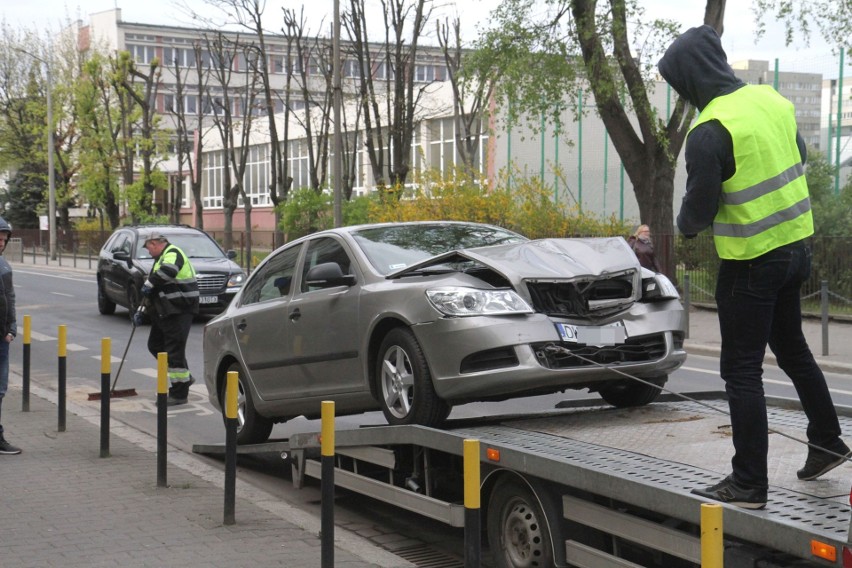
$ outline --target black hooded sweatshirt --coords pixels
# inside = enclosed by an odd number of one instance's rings
[[[689,238],[712,225],[718,211],[722,190],[722,183],[734,175],[736,167],[732,138],[728,130],[717,120],[711,120],[698,126],[689,133],[686,141],[685,154],[687,174],[686,190],[677,219],[678,229]],[[742,87],[744,83],[736,77],[729,64],[718,34],[711,26],[703,25],[686,31],[671,44],[657,65],[662,76],[681,97],[701,111],[716,97],[729,94]],[[804,164],[806,160],[806,148],[802,137],[797,133],[797,144]]]

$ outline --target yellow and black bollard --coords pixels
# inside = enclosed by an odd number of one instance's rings
[[[167,353],[159,352],[157,358],[158,366],[157,389],[157,481],[158,487],[167,487],[167,407],[168,385],[168,364]]]
[[[479,439],[465,439],[463,449],[465,521],[464,525],[465,551],[465,568],[479,567],[481,563],[481,527],[480,504],[480,458]]]
[[[334,568],[334,492],[335,436],[334,414],[335,410],[334,401],[322,401],[321,406],[321,553],[321,568]]]
[[[701,506],[701,564],[702,568],[722,568],[724,556],[723,535],[723,507],[717,503],[703,503]]]
[[[66,432],[66,384],[67,380],[66,376],[67,370],[67,326],[63,324],[58,326],[58,432]]]
[[[237,435],[238,421],[237,417],[238,405],[238,372],[230,370],[227,374],[225,396],[225,423],[226,431],[225,454],[225,468],[224,525],[231,525],[235,523],[235,492],[237,452]]]
[[[109,445],[110,411],[110,392],[111,350],[111,339],[107,337],[103,337],[101,344],[101,403],[100,456],[102,458],[110,456]]]
[[[22,411],[27,413],[30,409],[30,379],[31,357],[31,315],[23,315],[23,362],[22,393]]]

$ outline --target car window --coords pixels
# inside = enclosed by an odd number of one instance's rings
[[[446,223],[438,224],[425,223],[412,225],[388,225],[366,228],[352,233],[353,237],[378,272],[385,275],[437,255],[455,250],[527,241],[525,237],[502,228],[484,225],[457,223]]]
[[[131,243],[130,236],[126,233],[119,233],[116,237],[112,243],[109,250],[113,254],[117,252],[124,252],[129,254],[131,251]]]
[[[296,246],[281,251],[267,261],[260,270],[255,273],[246,284],[242,296],[241,304],[246,305],[288,296],[293,292],[292,282],[294,278],[296,264],[301,246]]]
[[[223,258],[225,254],[215,241],[211,239],[208,235],[198,232],[192,232],[173,234],[169,234],[167,230],[164,233],[170,242],[182,250],[188,258]],[[137,258],[142,259],[150,259],[151,255],[144,247],[144,241],[140,239],[137,245]]]
[[[343,274],[353,274],[350,258],[340,243],[332,238],[325,237],[310,241],[307,252],[302,274],[301,292],[306,292],[317,288],[307,286],[305,282],[305,276],[310,269],[317,265],[325,263],[334,262],[339,265]]]

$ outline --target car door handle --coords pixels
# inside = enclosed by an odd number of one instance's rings
[[[247,324],[246,320],[241,320],[236,326],[238,331],[243,332],[247,328]]]
[[[297,307],[296,309],[292,310],[289,315],[289,319],[292,321],[296,321],[296,320],[300,319],[301,315],[300,311]]]

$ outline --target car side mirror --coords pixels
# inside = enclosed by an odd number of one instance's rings
[[[338,286],[351,286],[355,284],[356,280],[354,275],[344,275],[339,264],[333,262],[317,264],[306,273],[305,283],[309,286],[322,288],[326,288]]]
[[[130,265],[130,255],[128,252],[124,251],[115,251],[117,252],[113,253],[113,258],[117,260],[126,262]]]
[[[228,259],[232,260],[236,258],[237,257],[237,253],[235,250],[231,249],[227,251],[226,256]]]

